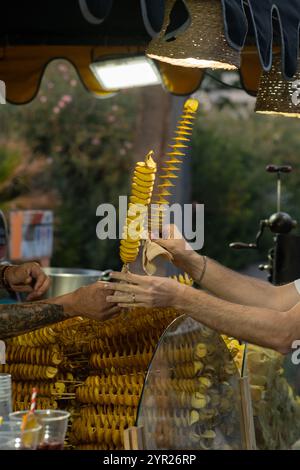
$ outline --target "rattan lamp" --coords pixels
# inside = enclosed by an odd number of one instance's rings
[[[273,64],[270,72],[263,72],[260,81],[257,98],[255,110],[257,113],[266,114],[281,115],[289,117],[295,117],[300,118],[300,69],[298,66],[298,70],[293,80],[289,81],[285,80],[282,74],[281,67],[281,57],[277,55],[273,57]]]
[[[166,0],[166,12],[163,27],[159,35],[151,41],[146,52],[148,56],[154,59],[175,65],[189,67],[223,69],[234,70],[240,67],[240,52],[229,45],[224,34],[224,27],[222,9],[222,5],[220,0],[185,0],[185,4],[189,11],[190,19],[190,24],[183,31],[177,30],[173,37],[168,31],[172,10],[177,0]]]

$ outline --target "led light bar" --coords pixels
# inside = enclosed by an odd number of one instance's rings
[[[95,62],[90,64],[90,68],[103,89],[108,91],[153,85],[161,84],[161,76],[156,66],[152,60],[144,56],[142,57],[121,58]]]

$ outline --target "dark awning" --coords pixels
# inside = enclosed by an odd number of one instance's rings
[[[7,45],[92,45],[137,45],[146,44],[152,39],[145,26],[141,5],[145,3],[140,0],[46,0],[42,1],[30,0],[7,0],[1,2],[0,29],[0,44]],[[149,17],[155,19],[157,10],[150,10]],[[160,24],[153,24],[153,28],[157,28]],[[152,0],[154,8],[157,2]]]
[[[283,72],[287,78],[292,78],[296,72],[299,49],[300,4],[300,0],[221,0],[223,2],[227,37],[230,43],[240,46],[246,42],[248,32],[254,34],[262,65],[265,71],[269,71],[272,63],[272,48],[274,43],[281,46],[282,56]]]
[[[111,96],[111,92],[104,91],[92,73],[89,66],[92,61],[115,56],[143,54],[152,36],[158,33],[161,27],[161,15],[164,11],[164,3],[159,0],[81,0],[55,0],[39,2],[32,0],[20,1],[12,0],[1,5],[0,28],[0,79],[6,83],[6,101],[17,104],[23,104],[33,99],[37,92],[45,69],[52,60],[61,58],[69,61],[75,67],[82,82],[87,89],[99,97]],[[205,71],[199,70],[189,70],[167,64],[158,64],[161,73],[163,84],[169,92],[180,95],[187,95],[199,88]],[[150,4],[155,8],[148,9]]]
[[[107,92],[102,89],[90,71],[89,65],[92,60],[108,56],[144,53],[151,39],[160,31],[164,19],[165,0],[51,0],[40,2],[33,0],[10,0],[1,3],[0,27],[0,79],[5,81],[8,101],[20,104],[28,101],[34,97],[37,92],[44,69],[51,60],[58,58],[69,60],[75,67],[85,86],[91,91],[99,96],[109,96]],[[236,48],[243,48],[241,72],[242,80],[246,90],[253,94],[257,92],[258,82],[262,69],[270,69],[272,46],[283,44],[285,74],[290,78],[296,69],[298,50],[298,29],[300,18],[300,0],[221,0],[224,10],[225,30],[229,43]],[[169,92],[186,96],[199,87],[203,76],[203,70],[178,67],[167,64],[159,63],[163,82]],[[175,35],[189,24],[188,2],[184,0],[176,0],[172,22],[168,31],[169,36]]]

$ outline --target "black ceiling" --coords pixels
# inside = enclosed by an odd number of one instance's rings
[[[1,44],[24,44],[75,45],[95,44],[122,45],[126,39],[127,44],[139,44],[148,43],[151,38],[147,32],[143,21],[141,4],[140,0],[82,0],[45,0],[41,1],[27,0],[9,0],[1,3],[0,28],[0,38]],[[96,20],[100,18],[98,24],[94,24],[85,19],[84,12]],[[87,12],[83,9],[86,5]]]

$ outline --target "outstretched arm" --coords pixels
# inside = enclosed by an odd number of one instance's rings
[[[124,283],[113,283],[106,288],[117,291],[117,295],[107,297],[107,301],[118,302],[119,306],[127,308],[140,307],[150,308],[161,307],[174,307],[178,312],[186,314],[209,327],[222,333],[266,347],[274,349],[282,353],[287,353],[291,349],[293,341],[300,338],[300,303],[288,311],[281,311],[265,307],[247,306],[233,303],[220,299],[205,292],[181,284],[171,279],[159,277],[143,276],[121,273],[112,273],[111,277]]]
[[[298,291],[293,283],[277,287],[267,282],[240,274],[223,266],[210,258],[206,258],[207,262],[204,276],[202,276],[204,268],[204,260],[203,256],[196,253],[191,248],[174,225],[164,227],[163,239],[153,240],[158,244],[165,249],[172,255],[174,264],[179,268],[186,272],[193,278],[197,284],[201,278],[201,286],[219,298],[235,303],[252,306],[263,307],[282,311],[290,309],[298,303],[300,299]]]
[[[59,304],[59,299],[57,304],[44,303],[40,302],[19,304],[4,305],[0,305],[0,339],[4,340],[17,335],[23,334],[29,331],[55,323],[64,320],[69,317],[63,306]]]
[[[293,282],[283,286],[275,286],[268,282],[248,276],[240,274],[230,269],[207,257],[206,260],[206,267],[204,275],[201,282],[201,286],[218,297],[227,301],[251,306],[264,307],[279,310],[288,310],[297,304],[300,300],[299,294]],[[197,283],[201,277],[204,267],[204,257],[194,252],[186,253],[186,258],[188,273]]]
[[[242,305],[229,302],[210,295],[202,291],[197,290],[187,286],[183,291],[181,295],[177,296],[174,305],[175,309],[183,312],[196,320],[217,331],[260,346],[274,349],[283,354],[287,353],[291,350],[293,341],[300,338],[300,303],[292,309],[287,311],[279,311],[267,307],[249,306]]]
[[[0,305],[0,340],[7,339],[66,319],[75,316],[85,316],[92,319],[102,321],[118,313],[120,309],[116,306],[106,302],[106,298],[107,292],[104,288],[104,282],[97,282],[91,285],[82,287],[71,293],[45,301],[40,301],[32,303],[15,304],[7,305]]]

